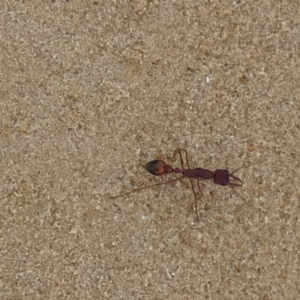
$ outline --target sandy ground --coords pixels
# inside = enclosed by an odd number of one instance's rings
[[[1,6],[0,39],[1,146],[0,291],[0,299],[290,299],[300,299],[300,223],[299,219],[300,151],[300,48],[299,1],[149,1],[43,1],[4,1]],[[217,186],[210,182],[200,182],[203,195],[199,204],[200,222],[196,221],[192,205],[194,197],[188,180],[154,188],[114,199],[112,197],[134,189],[175,177],[158,178],[146,172],[143,167],[147,161],[160,157],[178,167],[181,162],[172,160],[172,152],[178,148],[187,148],[191,166],[212,169],[227,168],[231,171],[246,166],[234,174],[244,180],[244,186],[237,189],[241,197],[228,187]]]

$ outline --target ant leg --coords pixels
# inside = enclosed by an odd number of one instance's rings
[[[174,161],[176,158],[177,153],[179,156],[182,168],[183,169],[185,169],[184,166],[183,160],[181,152],[181,149],[178,149],[174,151],[173,156]]]
[[[180,180],[186,177],[182,176],[180,176],[180,177],[163,182],[156,183],[154,184],[139,188],[131,190],[131,191],[123,193],[119,195],[110,198],[113,199],[117,199],[117,198],[126,196],[132,193],[140,192],[141,191],[150,188],[158,186],[162,186],[163,185],[172,183]]]
[[[199,219],[197,203],[203,196],[203,194],[200,187],[199,180],[197,180],[197,183],[198,195],[195,190],[193,181],[191,180],[190,179],[192,189],[194,196],[195,200],[192,204],[192,206],[195,210],[196,216],[196,220],[199,221]]]
[[[182,152],[184,152],[185,155],[187,168],[190,169],[190,167],[188,157],[187,150],[185,149],[178,149],[174,151],[173,157],[174,157],[178,154],[180,158],[180,160],[182,167],[183,171],[185,169],[183,161],[183,157],[181,156],[183,156]]]
[[[185,154],[186,159],[186,163],[189,170],[190,168],[189,161],[187,151],[186,149],[181,149],[181,152],[182,150]]]

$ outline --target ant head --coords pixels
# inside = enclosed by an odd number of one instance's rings
[[[214,173],[214,183],[220,185],[225,186],[229,184],[230,184],[230,175],[228,170],[224,169],[217,169]]]
[[[217,169],[214,173],[214,183],[219,185],[226,186],[228,185],[233,188],[235,187],[242,186],[243,184],[242,180],[236,176],[235,176],[226,169]]]

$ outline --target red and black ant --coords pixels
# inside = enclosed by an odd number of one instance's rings
[[[145,165],[145,169],[152,174],[158,176],[173,173],[182,175],[180,177],[163,182],[158,183],[144,187],[135,189],[123,194],[111,198],[114,199],[120,197],[125,196],[134,192],[139,192],[142,190],[153,187],[171,183],[186,178],[190,179],[192,190],[195,198],[195,202],[193,204],[195,208],[197,221],[199,219],[197,207],[197,203],[203,195],[199,184],[200,180],[208,180],[213,179],[214,183],[218,185],[231,187],[244,201],[248,204],[246,200],[240,194],[236,192],[235,188],[243,186],[243,181],[239,178],[233,174],[244,167],[238,169],[231,173],[226,169],[218,169],[214,171],[211,171],[207,169],[199,168],[190,168],[188,157],[187,150],[183,149],[177,149],[174,153],[174,159],[177,154],[179,155],[182,168],[181,169],[177,167],[175,168],[161,160],[153,160],[149,162]],[[197,179],[198,196],[195,190],[192,179]],[[187,168],[184,167],[183,158],[183,152],[185,156]]]

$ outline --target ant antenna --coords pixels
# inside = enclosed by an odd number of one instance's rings
[[[246,168],[248,168],[254,165],[258,164],[267,160],[268,159],[263,159],[261,160],[260,160],[254,163],[246,165],[244,165],[235,170],[231,173],[229,174],[231,175],[235,173],[241,169]]]

